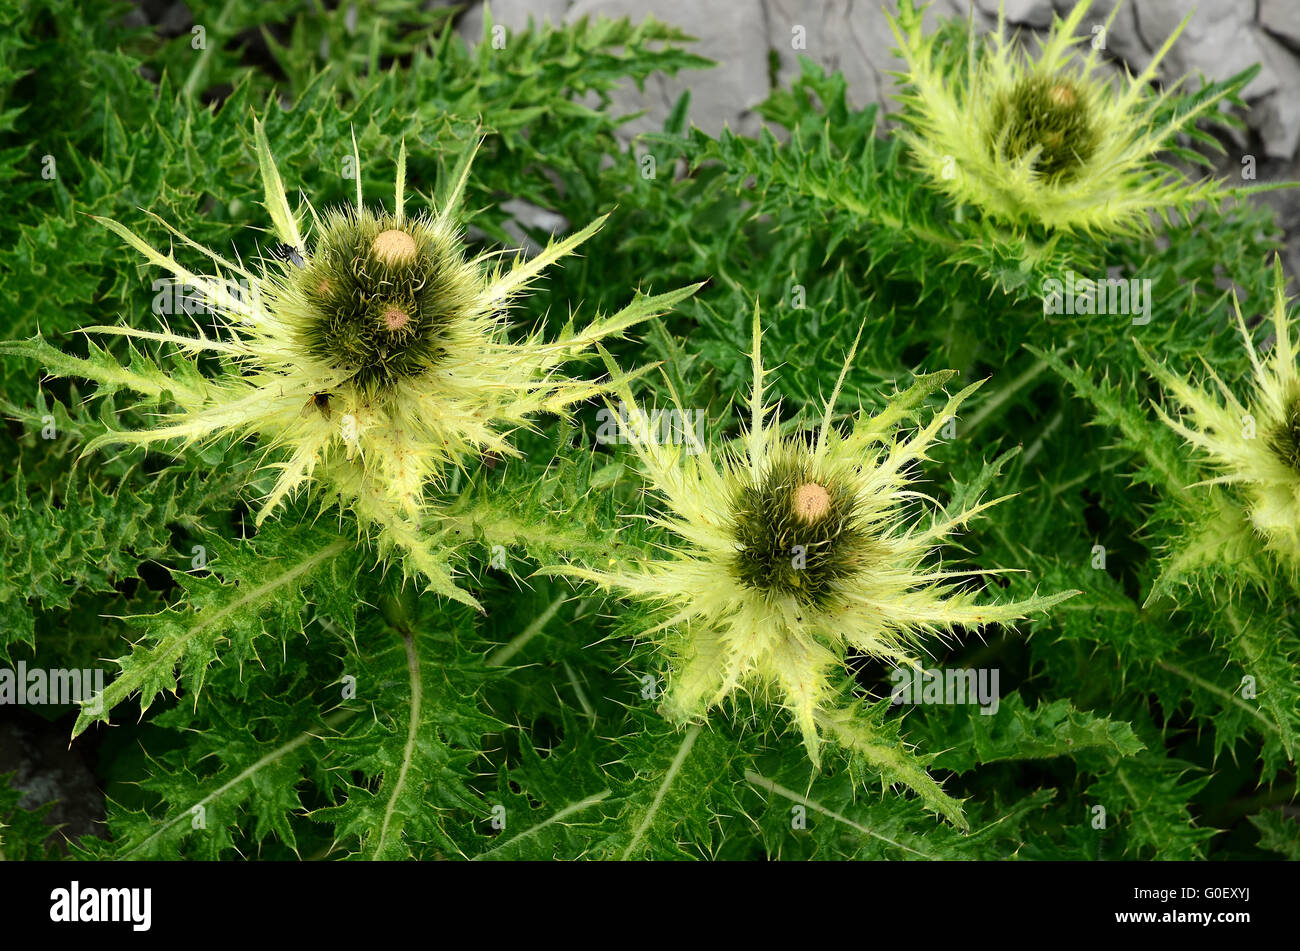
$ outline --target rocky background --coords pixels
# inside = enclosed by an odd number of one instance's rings
[[[894,108],[890,71],[901,67],[884,11],[894,0],[489,0],[493,22],[515,29],[547,21],[561,23],[585,16],[651,16],[680,27],[698,40],[693,51],[717,61],[716,68],[649,80],[643,95],[634,88],[623,90],[618,106],[646,114],[626,127],[628,135],[659,128],[682,90],[691,90],[691,121],[711,134],[727,127],[740,134],[756,133],[762,121],[752,109],[774,88],[798,74],[801,54],[845,75],[851,101],[860,106],[877,103],[887,110]],[[1191,20],[1158,69],[1161,79],[1198,75],[1221,80],[1259,62],[1261,71],[1245,90],[1247,130],[1228,143],[1219,164],[1221,175],[1240,176],[1244,155],[1254,156],[1258,182],[1300,179],[1300,0],[1125,0],[1109,29],[1105,46],[1118,68],[1139,72],[1189,13]],[[1291,275],[1300,274],[1300,189],[1264,193],[1256,199],[1274,206],[1287,237],[1286,262]],[[1003,0],[1008,21],[1028,36],[1049,26],[1054,15],[1066,16],[1076,0]],[[933,0],[929,15],[964,16],[972,11],[982,26],[995,28],[1000,0]],[[482,38],[484,3],[475,1],[457,20],[457,30],[472,44]],[[1103,23],[1118,3],[1114,0],[1095,0],[1081,32]]]

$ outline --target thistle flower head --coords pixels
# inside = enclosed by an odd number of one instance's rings
[[[394,214],[377,214],[365,208],[334,210],[325,215],[310,258],[288,272],[277,285],[280,311],[295,318],[299,346],[328,372],[343,374],[360,392],[375,400],[404,380],[417,379],[433,369],[450,348],[467,344],[463,333],[474,312],[478,273],[464,256],[459,236],[444,218],[426,216],[399,222]]]
[[[674,304],[694,288],[652,298],[638,296],[625,310],[547,343],[537,332],[516,343],[507,338],[507,305],[548,266],[574,250],[603,224],[603,217],[528,259],[502,264],[499,253],[469,255],[457,219],[475,148],[463,152],[433,207],[412,217],[405,212],[406,151],[400,148],[392,209],[375,209],[364,204],[355,141],[352,158],[358,171],[355,203],[321,213],[305,202],[310,229],[290,205],[260,122],[254,127],[266,202],[279,246],[254,269],[200,247],[163,221],[176,238],[212,261],[213,274],[195,274],[115,220],[99,220],[188,288],[197,290],[214,316],[216,334],[143,330],[127,326],[89,328],[174,345],[183,355],[170,373],[113,367],[101,376],[151,396],[168,392],[179,408],[162,425],[145,431],[111,433],[92,443],[87,452],[105,443],[194,443],[227,434],[259,438],[278,477],[256,516],[259,524],[293,493],[316,483],[381,530],[382,546],[403,548],[437,591],[467,602],[473,599],[455,587],[419,529],[428,486],[438,484],[446,470],[482,453],[512,454],[509,436],[539,412],[560,412],[604,389],[601,384],[565,379],[556,372],[563,361]],[[195,357],[216,356],[224,365],[217,376],[200,373]]]
[[[646,425],[627,386],[619,394],[630,407],[627,436],[649,486],[663,503],[654,521],[677,538],[667,557],[601,570],[570,566],[560,571],[666,607],[668,617],[646,634],[659,639],[672,654],[673,668],[663,710],[675,720],[693,721],[740,689],[770,691],[795,720],[812,761],[819,762],[819,725],[839,729],[832,670],[842,667],[846,652],[856,651],[898,664],[913,664],[926,635],[947,635],[959,627],[1020,619],[1068,595],[982,605],[967,583],[979,572],[945,570],[936,557],[942,542],[993,502],[975,502],[961,511],[914,518],[913,504],[927,499],[912,486],[911,469],[926,457],[945,421],[979,384],[963,389],[923,426],[904,436],[899,425],[916,417],[924,399],[952,377],[951,371],[923,376],[874,417],[859,413],[845,433],[831,425],[844,374],[826,404],[820,427],[781,433],[776,407],[765,403],[760,329],[756,313],[752,346],[754,381],[747,432],[733,443],[709,448],[688,433],[685,443],[664,445]]]
[[[1007,35],[1004,11],[1000,9],[998,31],[979,44],[971,17],[965,67],[947,67],[936,35],[923,32],[921,14],[909,0],[901,0],[898,17],[889,19],[908,70],[897,75],[908,87],[899,97],[909,129],[904,135],[919,164],[939,190],[958,203],[970,204],[1007,223],[1068,231],[1126,233],[1148,228],[1152,211],[1162,217],[1200,201],[1217,199],[1227,192],[1217,181],[1190,182],[1157,159],[1159,153],[1174,144],[1175,136],[1215,109],[1228,90],[1209,94],[1189,108],[1175,112],[1166,107],[1176,85],[1155,96],[1147,91],[1159,64],[1188,20],[1184,20],[1139,75],[1109,78],[1098,57],[1118,3],[1099,32],[1080,39],[1075,33],[1093,0],[1080,0],[1065,20],[1056,19],[1034,58]],[[1090,42],[1086,55],[1077,47]]]
[[[1191,445],[1196,447],[1219,474],[1200,484],[1232,486],[1239,490],[1249,520],[1264,542],[1293,572],[1300,571],[1300,369],[1284,291],[1285,280],[1279,259],[1275,259],[1272,319],[1275,342],[1266,360],[1259,357],[1234,296],[1234,311],[1254,372],[1252,392],[1242,401],[1207,364],[1206,371],[1214,390],[1182,378],[1154,360],[1139,344],[1138,351],[1150,369],[1179,406],[1175,414],[1156,406],[1160,418]]]

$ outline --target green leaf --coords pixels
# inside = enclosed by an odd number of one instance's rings
[[[1146,748],[1128,723],[1077,710],[1065,698],[1030,709],[1018,692],[1001,697],[996,712],[985,716],[982,710],[953,706],[935,708],[925,720],[924,730],[931,740],[949,744],[948,748],[936,756],[933,765],[963,774],[979,765],[1003,761],[1043,759],[1093,752],[1112,760],[1135,755]]]
[[[73,731],[75,737],[96,721],[107,721],[114,707],[137,693],[142,711],[147,710],[160,693],[176,693],[182,683],[192,694],[201,691],[208,667],[217,660],[242,664],[257,657],[256,639],[273,631],[281,638],[296,627],[301,630],[301,609],[310,596],[340,602],[355,571],[348,540],[309,527],[268,526],[253,542],[233,543],[209,537],[211,573],[205,575],[174,573],[185,595],[184,603],[153,615],[128,618],[128,622],[143,634],[130,653],[115,660],[121,670],[104,691],[82,707]],[[349,607],[340,604],[339,616],[346,616]]]

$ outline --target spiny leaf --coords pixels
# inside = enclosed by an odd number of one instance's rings
[[[202,689],[208,666],[220,658],[241,664],[256,658],[255,639],[271,630],[284,633],[302,626],[300,613],[307,597],[330,599],[345,616],[356,607],[337,604],[355,570],[348,541],[322,531],[304,527],[271,526],[253,542],[233,543],[210,537],[212,575],[175,575],[186,596],[183,604],[157,614],[127,619],[144,634],[131,653],[116,659],[120,672],[102,693],[84,704],[73,730],[76,736],[97,720],[107,720],[114,706],[138,693],[142,711],[147,710],[160,693],[176,693],[182,684],[194,694]]]

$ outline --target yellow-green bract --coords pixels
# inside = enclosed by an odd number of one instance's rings
[[[875,415],[857,414],[845,434],[833,426],[834,408],[854,354],[848,359],[816,429],[781,435],[776,406],[765,403],[760,327],[756,311],[752,339],[753,386],[747,432],[733,444],[706,447],[689,430],[680,442],[656,438],[625,383],[615,389],[629,407],[627,436],[649,487],[663,502],[653,521],[680,540],[665,558],[599,568],[572,565],[554,570],[630,596],[667,606],[669,617],[643,635],[661,641],[674,662],[663,709],[675,721],[694,721],[741,689],[770,692],[795,720],[812,762],[820,763],[820,728],[855,749],[854,719],[838,706],[832,672],[842,668],[846,652],[857,651],[900,665],[914,665],[925,635],[946,636],[958,628],[1013,621],[1051,607],[1074,592],[983,604],[967,583],[982,572],[947,569],[933,558],[949,537],[998,500],[972,502],[965,508],[918,519],[909,515],[913,503],[926,500],[909,479],[909,468],[926,459],[945,422],[980,384],[969,386],[948,399],[942,409],[908,436],[899,433],[902,423],[919,418],[923,401],[953,376],[951,371],[924,375]],[[882,747],[865,751],[870,756],[897,753]]]
[[[922,169],[938,189],[957,203],[973,205],[993,217],[1015,225],[1034,225],[1067,232],[1130,233],[1149,228],[1152,214],[1165,218],[1202,201],[1216,201],[1233,192],[1214,179],[1192,182],[1156,158],[1199,119],[1214,113],[1228,89],[1208,94],[1184,110],[1166,108],[1179,83],[1154,96],[1148,89],[1159,65],[1186,24],[1185,18],[1138,76],[1105,74],[1100,54],[1118,3],[1099,32],[1080,39],[1075,34],[1093,0],[1081,0],[1064,21],[1056,19],[1036,58],[1019,49],[1006,31],[1005,12],[1000,10],[998,31],[979,44],[971,18],[964,68],[946,68],[936,35],[923,31],[921,11],[905,0],[890,21],[907,69],[897,74],[906,89],[899,94],[908,128],[903,134]],[[1076,47],[1089,44],[1086,56]]]
[[[1175,415],[1157,407],[1160,418],[1200,453],[1220,474],[1199,484],[1227,486],[1239,490],[1249,521],[1264,542],[1293,575],[1300,573],[1300,370],[1297,366],[1297,349],[1287,311],[1284,277],[1279,259],[1275,258],[1272,320],[1275,342],[1267,359],[1260,358],[1234,295],[1234,311],[1254,372],[1253,394],[1241,400],[1207,363],[1206,371],[1217,393],[1174,374],[1138,344],[1138,353],[1180,408]]]
[[[179,408],[158,428],[110,433],[94,441],[86,451],[111,443],[146,445],[175,440],[185,445],[227,434],[258,437],[278,475],[256,518],[259,524],[293,493],[315,482],[376,530],[381,551],[400,550],[407,570],[420,573],[437,593],[477,606],[475,600],[454,583],[444,553],[421,528],[430,507],[425,488],[438,483],[445,470],[484,452],[512,454],[509,435],[540,412],[560,413],[603,390],[608,384],[563,378],[557,370],[566,359],[678,303],[693,287],[652,298],[639,295],[623,310],[547,341],[535,332],[516,344],[507,340],[506,308],[545,268],[572,252],[600,228],[603,217],[531,257],[500,264],[500,251],[467,256],[457,218],[476,146],[463,150],[438,207],[412,218],[405,214],[406,150],[399,149],[393,211],[366,209],[358,173],[355,205],[322,214],[305,201],[311,229],[304,229],[299,213],[291,206],[259,122],[254,131],[267,211],[285,252],[253,270],[199,246],[166,221],[161,223],[182,242],[210,259],[214,273],[197,275],[114,220],[98,220],[184,285],[198,289],[221,326],[218,337],[119,326],[89,328],[176,346],[182,366],[168,389]],[[158,393],[157,376],[113,366],[112,381],[150,395]],[[204,377],[192,362],[197,354],[215,355],[225,363],[222,374]]]

